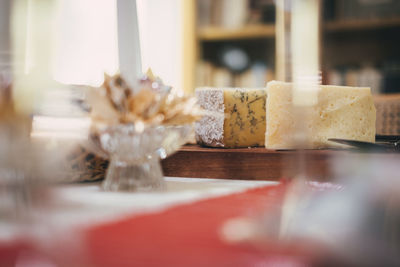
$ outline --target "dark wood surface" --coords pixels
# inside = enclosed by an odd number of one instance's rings
[[[331,176],[330,161],[332,157],[339,156],[346,152],[342,150],[309,150],[303,151],[301,156],[299,151],[280,151],[268,150],[262,147],[254,148],[225,149],[223,148],[207,148],[196,145],[188,145],[183,147],[175,154],[162,161],[164,175],[178,177],[212,178],[231,179],[260,180],[278,180],[283,177],[293,177],[303,165],[304,174],[319,180],[329,180]]]

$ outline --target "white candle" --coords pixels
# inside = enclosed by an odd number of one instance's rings
[[[122,75],[128,83],[128,84],[132,86],[136,83],[137,79],[141,77],[142,73],[141,58],[139,35],[138,20],[136,0],[117,0],[118,20],[118,39],[119,55],[120,71]]]
[[[10,28],[9,30],[10,24],[10,18],[9,14],[11,5],[11,0],[2,0],[4,1],[0,1],[0,37],[1,35],[0,42],[0,72],[7,71],[11,71],[9,70],[10,64],[10,57],[9,59],[10,53]]]

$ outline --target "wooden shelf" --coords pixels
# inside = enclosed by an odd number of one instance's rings
[[[327,32],[345,31],[362,30],[375,29],[393,27],[400,27],[400,17],[398,18],[379,19],[359,20],[352,20],[334,21],[325,23],[324,28]]]
[[[275,24],[269,24],[267,25],[249,25],[241,28],[235,29],[230,29],[218,27],[207,27],[203,28],[198,31],[198,38],[203,41],[208,41],[231,40],[249,39],[260,38],[273,38],[275,35]]]

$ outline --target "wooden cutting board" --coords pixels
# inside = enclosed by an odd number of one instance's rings
[[[254,148],[224,149],[226,148],[208,148],[195,145],[186,145],[173,155],[162,161],[164,175],[176,177],[210,178],[233,179],[258,180],[278,180],[284,177],[292,177],[299,172],[299,167],[304,166],[304,173],[309,177],[319,180],[329,180],[332,174],[330,165],[332,157],[339,156],[347,151],[341,150],[305,150],[302,157],[298,151],[282,151],[268,150],[262,147]]]

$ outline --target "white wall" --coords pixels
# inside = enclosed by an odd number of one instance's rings
[[[118,54],[117,21],[116,0],[58,0],[59,5],[56,26],[57,31],[54,61],[54,76],[58,82],[96,85],[102,82],[104,71],[112,74],[118,70],[119,65]],[[162,78],[166,84],[182,89],[182,21],[182,0],[137,0],[142,58],[142,68],[144,72],[151,67],[154,73]],[[0,7],[0,17],[4,18],[1,13],[4,9]],[[8,1],[1,0],[0,5]],[[1,42],[5,38],[0,38]]]

